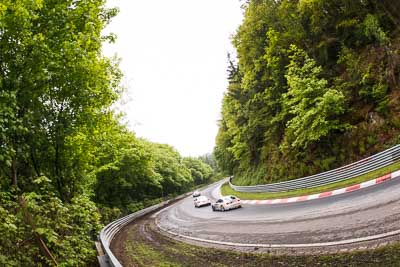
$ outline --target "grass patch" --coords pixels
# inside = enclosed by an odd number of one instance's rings
[[[311,188],[301,189],[282,192],[270,193],[271,192],[259,193],[252,193],[238,192],[234,190],[230,187],[228,183],[222,185],[221,190],[221,195],[235,195],[243,199],[252,200],[261,199],[259,200],[268,199],[273,199],[293,197],[318,193],[338,189],[368,181],[373,179],[400,169],[400,161],[393,164],[365,174],[360,176],[356,177],[343,181],[327,185]]]
[[[171,262],[168,258],[170,257],[164,253],[156,249],[156,248],[145,242],[140,242],[140,240],[128,240],[125,244],[124,250],[126,255],[129,255],[130,263],[136,266],[141,266],[170,267],[179,267],[183,265],[175,262]],[[129,231],[129,235],[134,235],[133,231]]]

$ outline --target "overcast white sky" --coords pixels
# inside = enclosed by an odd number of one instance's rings
[[[122,60],[120,66],[125,76],[122,84],[128,88],[128,100],[123,107],[129,127],[139,136],[154,142],[171,144],[184,156],[196,156],[211,152],[214,146],[223,93],[227,86],[227,53],[234,51],[229,41],[243,18],[239,0],[134,0],[108,0],[106,5],[120,7],[120,12],[105,31],[114,33],[118,36],[116,44],[104,45],[104,53],[110,57],[116,53]]]

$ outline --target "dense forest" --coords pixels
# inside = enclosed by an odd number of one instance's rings
[[[209,164],[215,166],[213,158],[208,155],[201,158],[183,158],[172,146],[153,143],[138,137],[120,122],[121,115],[113,111],[112,107],[118,100],[122,92],[119,86],[121,75],[117,60],[104,57],[101,53],[102,42],[112,42],[116,37],[112,35],[102,36],[102,30],[119,11],[112,8],[106,8],[103,0],[80,1],[74,0],[1,0],[0,5],[0,266],[80,266],[91,265],[96,261],[94,243],[96,236],[104,223],[157,202],[166,197],[176,195],[189,190],[197,185],[207,183],[212,178],[213,170]]]
[[[229,85],[222,102],[222,113],[216,142],[215,155],[221,168],[227,173],[235,176],[234,183],[243,185],[271,183],[300,177],[328,170],[370,155],[400,142],[400,90],[399,86],[400,64],[400,1],[355,0],[250,0],[243,4],[244,18],[232,40],[236,52],[235,56],[230,56],[228,73]]]

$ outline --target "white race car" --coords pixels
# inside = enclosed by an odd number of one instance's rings
[[[197,208],[202,206],[211,205],[211,201],[205,196],[200,196],[194,199],[194,206]]]
[[[200,191],[196,191],[198,190],[194,191],[192,196],[195,197],[197,197],[201,195]]]
[[[211,206],[213,211],[218,211],[216,210],[224,211],[239,208],[241,207],[241,203],[240,199],[235,196],[231,195],[227,196],[225,196],[219,199],[214,203]]]

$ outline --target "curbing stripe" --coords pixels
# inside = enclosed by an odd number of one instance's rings
[[[391,174],[386,174],[388,175],[385,175],[376,179],[376,183],[380,183],[385,181],[391,179]]]
[[[304,201],[308,200],[308,196],[300,196],[302,197],[298,197],[297,201],[300,202],[300,201]]]
[[[320,194],[312,194],[314,195],[310,195],[307,197],[307,201],[308,200],[318,199]]]
[[[358,185],[355,185],[347,187],[345,191],[348,192],[354,191],[360,189],[360,184],[356,184]]]
[[[327,191],[327,192],[320,193],[318,198],[323,198],[328,197],[332,195],[332,192],[331,191]]]
[[[332,191],[332,195],[338,195],[346,192],[346,188],[342,188],[340,189],[339,189]]]
[[[309,195],[295,197],[280,199],[255,200],[242,200],[242,203],[246,204],[255,205],[253,204],[264,205],[278,204],[289,203],[300,202],[304,201],[311,200],[328,197],[338,195],[355,191],[360,189],[369,187],[389,180],[400,177],[400,170],[382,176],[375,179],[358,184],[349,186],[344,188],[338,189],[332,191],[328,191],[320,193]]]
[[[375,185],[375,180],[371,180],[366,182],[361,183],[361,188],[365,188],[370,186]]]
[[[393,172],[392,175],[392,179],[396,178],[400,176],[400,170]]]
[[[298,201],[298,197],[291,197],[293,198],[289,198],[288,201],[290,203]]]
[[[280,203],[280,200],[282,199],[275,199],[271,201],[271,204],[275,204]]]

